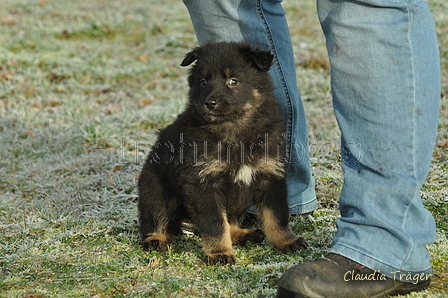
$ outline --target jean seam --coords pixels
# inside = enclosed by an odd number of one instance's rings
[[[415,159],[416,137],[416,132],[415,123],[417,122],[415,109],[416,95],[415,66],[414,59],[412,53],[413,52],[412,39],[410,27],[412,15],[409,3],[405,3],[405,7],[407,15],[407,40],[410,52],[411,52],[410,58],[411,77],[412,83],[410,87],[412,88],[412,97],[414,101],[414,108],[412,125],[413,130],[412,139],[412,150],[411,154],[412,162],[412,170],[414,182],[417,184],[418,179],[416,175],[416,163]],[[402,225],[402,230],[406,231],[405,220],[411,207],[412,203],[412,198],[408,203],[404,212],[403,220]],[[402,266],[410,259],[414,244],[409,240],[410,245],[407,256],[403,259]],[[419,193],[415,193],[413,199],[420,195]],[[408,233],[405,234],[409,237]]]
[[[287,111],[288,115],[286,123],[286,139],[288,143],[292,143],[293,129],[293,124],[295,120],[292,111],[292,104],[290,95],[285,81],[283,72],[282,67],[279,60],[276,49],[269,26],[265,17],[263,11],[261,0],[257,0],[257,5],[256,9],[259,16],[260,20],[263,25],[271,50],[274,57],[277,72],[286,100]],[[287,160],[291,161],[292,150],[287,148],[287,153],[286,151]]]

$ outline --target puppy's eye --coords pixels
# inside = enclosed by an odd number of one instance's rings
[[[234,78],[228,78],[226,82],[227,86],[231,87],[235,87],[235,86],[239,85],[239,81]]]
[[[199,85],[202,87],[203,87],[207,84],[207,80],[206,79],[202,79],[199,81]]]

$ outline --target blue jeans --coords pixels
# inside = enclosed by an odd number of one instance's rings
[[[434,242],[436,230],[433,217],[423,206],[419,193],[429,169],[436,136],[440,99],[440,72],[438,47],[433,18],[424,0],[317,0],[318,16],[325,34],[331,66],[331,80],[334,108],[342,136],[341,144],[344,184],[340,199],[341,216],[337,221],[337,231],[330,251],[345,256],[389,277],[406,281],[406,273],[432,273],[426,245]],[[308,157],[306,121],[296,84],[295,67],[288,28],[280,1],[268,0],[184,0],[190,14],[199,42],[230,40],[245,40],[274,52],[276,63],[271,72],[288,126],[288,140],[291,144],[292,163],[288,172],[288,185],[291,189],[289,205],[301,211],[314,209],[316,204]]]
[[[208,41],[247,41],[254,45],[273,53],[275,63],[270,72],[271,76],[276,87],[275,94],[280,104],[287,128],[286,133],[286,139],[288,143],[288,167],[286,172],[288,187],[288,202],[291,214],[301,214],[309,212],[317,208],[317,203],[315,191],[315,182],[312,175],[308,150],[308,134],[305,114],[297,85],[295,65],[291,42],[284,12],[278,2],[266,1],[262,3],[258,1],[233,1],[184,0],[190,14],[199,43],[203,44]]]

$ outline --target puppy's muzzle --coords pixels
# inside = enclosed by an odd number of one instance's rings
[[[211,110],[216,109],[214,108],[218,105],[218,101],[214,98],[207,98],[205,101],[204,105],[205,105],[207,109]]]

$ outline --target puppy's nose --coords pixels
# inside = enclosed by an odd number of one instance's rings
[[[211,110],[215,108],[218,103],[214,98],[208,98],[207,100],[206,98],[205,105],[206,107]]]

